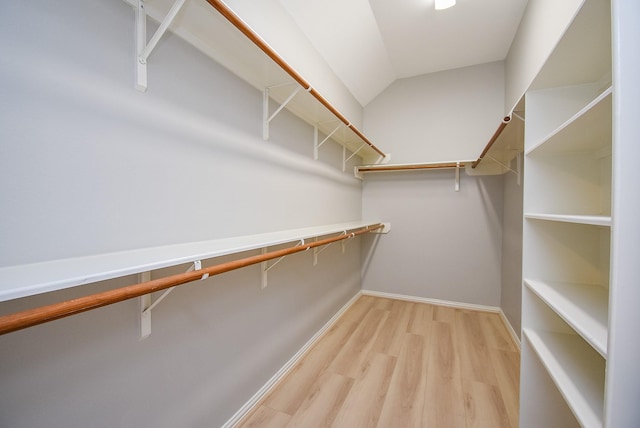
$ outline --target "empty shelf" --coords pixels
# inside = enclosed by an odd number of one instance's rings
[[[590,349],[586,343],[578,336],[574,335],[544,332],[538,332],[528,329],[523,329],[523,333],[533,348],[577,419],[584,428],[602,427],[602,419],[604,395],[604,377],[605,373],[604,360]]]
[[[162,268],[267,247],[355,229],[373,225],[380,222],[366,222],[360,221],[252,235],[147,248],[35,263],[0,268],[0,301],[4,301],[43,293]]]
[[[606,359],[607,350],[608,300],[608,289],[598,285],[578,284],[554,282],[525,279],[523,283],[552,309]]]
[[[531,219],[573,223],[600,226],[611,227],[611,216],[595,215],[575,215],[557,214],[535,213],[526,213],[524,218]]]

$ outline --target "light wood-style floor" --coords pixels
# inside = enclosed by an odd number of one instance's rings
[[[238,426],[243,427],[384,427],[485,428],[518,427],[519,352],[498,314],[366,296],[361,296],[285,378]]]

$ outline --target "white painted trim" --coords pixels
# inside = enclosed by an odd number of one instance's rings
[[[339,319],[356,301],[363,293],[359,291],[299,350],[290,360],[286,362],[282,368],[280,369],[221,427],[224,428],[232,428],[242,420],[245,416],[249,414],[260,401],[277,386],[280,381],[285,377],[316,343]]]
[[[428,298],[390,293],[367,290],[362,290],[363,295],[408,301],[420,303],[425,303],[443,306],[487,312],[497,313],[502,310],[498,307],[473,304]]]
[[[520,338],[514,329],[512,325],[502,310],[503,309],[500,309],[499,314],[502,320],[511,336],[511,337],[518,349],[519,350],[521,350],[521,342]]]

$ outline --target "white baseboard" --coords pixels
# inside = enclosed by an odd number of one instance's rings
[[[311,348],[338,320],[362,294],[360,290],[308,341],[304,344],[302,348],[275,374],[221,427],[224,428],[232,428],[244,418],[267,394],[273,390],[277,385],[305,355]]]
[[[443,300],[412,296],[367,290],[362,290],[362,295],[387,298],[422,303],[426,303],[463,309],[467,309],[487,312],[498,313],[501,319],[505,325],[510,335],[519,350],[521,347],[521,342],[519,337],[513,328],[513,327],[500,307],[480,305]]]
[[[511,336],[513,340],[515,345],[517,346],[518,350],[521,350],[521,342],[520,338],[514,329],[512,325],[502,310],[501,308],[499,312],[499,313],[502,320]]]
[[[413,296],[367,290],[362,290],[362,294],[370,296],[387,298],[421,303],[425,303],[456,308],[476,310],[480,311],[497,313],[502,310],[498,307],[473,304],[450,301]]]
[[[362,295],[387,298],[422,303],[426,303],[457,308],[496,313],[499,314],[516,345],[520,350],[521,343],[519,338],[501,308],[497,307],[457,302],[413,296],[367,290],[362,290],[357,293],[292,357],[289,361],[256,392],[221,428],[232,428],[239,422],[270,392],[274,389],[277,385],[306,354],[311,348],[338,320],[355,302]]]

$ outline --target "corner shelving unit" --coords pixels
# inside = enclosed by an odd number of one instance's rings
[[[587,427],[604,427],[605,380],[607,372],[610,262],[612,175],[612,153],[611,16],[609,0],[586,0],[527,93],[525,99],[526,113],[523,248],[523,355],[521,393],[521,428],[547,426],[550,422]],[[559,393],[565,399],[566,407],[552,402]],[[553,381],[545,383],[537,381],[547,376]],[[532,363],[534,357],[540,364]]]

